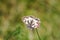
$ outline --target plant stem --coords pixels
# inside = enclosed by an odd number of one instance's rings
[[[41,40],[41,39],[39,35],[38,30],[36,28],[37,35],[39,39],[40,40]]]

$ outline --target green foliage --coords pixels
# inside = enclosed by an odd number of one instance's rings
[[[6,39],[4,40],[9,40],[11,38],[16,36],[20,34],[20,27],[17,28],[13,31],[8,30],[7,33],[7,34],[4,38]]]
[[[42,40],[60,40],[60,0],[0,0],[0,40],[39,40],[37,35],[35,31],[34,31],[32,35],[31,30],[30,30],[25,26],[27,25],[24,25],[23,21],[22,23],[22,17],[25,16],[29,16],[30,15],[35,16],[39,18],[40,18],[41,22],[40,27],[38,29],[39,36],[40,36]]]

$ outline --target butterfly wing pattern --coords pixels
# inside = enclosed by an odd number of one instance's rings
[[[24,18],[23,16],[23,21],[29,29],[31,29],[38,28],[40,24],[40,19],[38,18],[36,18],[32,16],[25,16]]]

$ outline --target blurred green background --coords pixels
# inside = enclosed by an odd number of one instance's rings
[[[0,0],[0,40],[39,40],[37,35],[36,31],[32,32],[32,31],[28,29],[22,21],[22,17],[25,16],[29,16],[30,15],[34,16],[38,18],[40,18],[41,22],[39,29],[38,27],[39,36],[40,36],[42,40],[60,40],[60,0]]]

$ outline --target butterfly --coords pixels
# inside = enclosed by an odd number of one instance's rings
[[[23,21],[29,29],[31,29],[38,28],[40,24],[40,19],[33,16],[24,16],[23,19]]]

